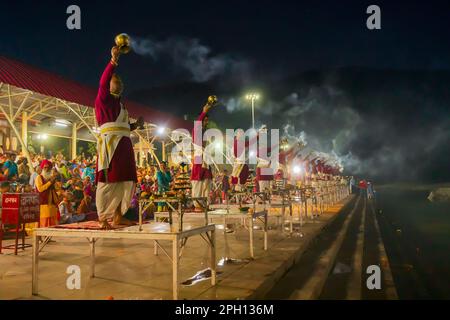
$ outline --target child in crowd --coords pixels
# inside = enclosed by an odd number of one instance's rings
[[[75,213],[72,207],[71,199],[69,194],[66,194],[63,198],[58,207],[60,214],[60,224],[64,224],[75,223],[83,221],[85,218],[85,214],[79,214]]]
[[[224,168],[223,172],[221,184],[222,197],[222,203],[226,204],[228,197],[228,193],[230,189],[230,178],[228,175],[228,170]]]
[[[88,214],[91,210],[92,200],[91,196],[87,193],[85,191],[84,196],[79,205],[77,210],[77,214],[81,215],[82,214]]]

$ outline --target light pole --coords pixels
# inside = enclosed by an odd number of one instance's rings
[[[254,111],[255,101],[259,99],[259,94],[255,93],[250,93],[246,95],[246,99],[251,101],[252,111],[252,128],[255,129],[255,113]]]

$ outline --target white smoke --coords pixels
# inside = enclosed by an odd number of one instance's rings
[[[356,174],[365,169],[358,158],[353,155],[349,149],[349,145],[357,133],[355,128],[361,123],[361,116],[353,109],[344,93],[330,86],[313,86],[308,88],[295,91],[276,101],[272,99],[262,99],[258,101],[256,107],[259,121],[271,120],[274,125],[282,128],[283,136],[287,138],[290,145],[300,143],[308,149],[315,150],[324,158],[328,158],[331,163],[344,167]],[[231,97],[223,101],[229,113],[241,111],[249,108],[249,102],[243,98]]]
[[[132,36],[132,47],[135,53],[144,56],[148,56],[157,61],[164,58],[170,58],[175,68],[180,68],[190,73],[192,81],[199,82],[204,82],[221,75],[229,75],[246,73],[248,66],[247,62],[238,60],[227,54],[212,55],[212,49],[201,43],[199,39],[191,38],[171,37],[163,41],[159,41],[149,38],[144,38]]]

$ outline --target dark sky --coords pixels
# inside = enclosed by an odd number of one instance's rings
[[[347,167],[358,173],[381,178],[404,180],[412,179],[435,180],[450,179],[449,167],[450,159],[448,141],[450,112],[447,87],[450,70],[450,1],[280,1],[186,1],[129,1],[2,1],[0,54],[26,62],[95,87],[103,67],[109,58],[109,51],[116,33],[126,32],[138,40],[139,50],[122,58],[120,72],[126,83],[126,94],[158,108],[169,106],[175,112],[197,114],[201,102],[188,95],[206,95],[208,90],[212,90],[224,99],[228,111],[222,118],[225,126],[237,126],[242,115],[248,116],[241,99],[242,93],[250,88],[264,89],[263,110],[258,111],[258,122],[280,127],[290,124],[292,136],[304,131],[310,144],[327,152],[334,151],[346,161]],[[82,31],[71,31],[66,28],[66,7],[71,4],[79,4],[82,14]],[[366,9],[371,3],[381,6],[382,30],[371,31],[366,28]],[[358,72],[346,72],[348,67],[357,68]],[[416,146],[410,142],[421,140]],[[439,159],[430,159],[439,153]],[[423,149],[429,149],[424,156]]]
[[[1,53],[62,73],[72,78],[95,83],[100,62],[107,58],[107,51],[115,34],[125,32],[134,35],[162,40],[174,36],[196,38],[212,49],[212,53],[229,53],[241,56],[253,62],[265,71],[270,67],[285,71],[344,66],[388,67],[409,69],[450,68],[450,44],[448,40],[450,5],[448,1],[323,1],[194,1],[20,1],[2,1],[2,16],[0,20],[3,37],[0,45]],[[145,79],[156,66],[150,61],[143,66],[139,58],[135,56],[127,61],[130,73],[134,73],[136,78],[158,84],[158,79]],[[369,31],[365,26],[367,5],[374,3],[380,5],[382,12],[382,31]],[[82,31],[69,31],[65,26],[67,16],[65,12],[68,4],[78,4],[82,11]],[[90,66],[85,68],[79,66],[84,63]]]

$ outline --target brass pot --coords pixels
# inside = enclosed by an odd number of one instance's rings
[[[122,54],[126,54],[131,51],[131,40],[129,36],[125,33],[121,33],[115,37],[115,43],[117,47],[119,47],[120,50]]]
[[[213,105],[217,104],[218,100],[217,96],[213,95],[209,96],[207,101],[208,105],[215,106]]]

